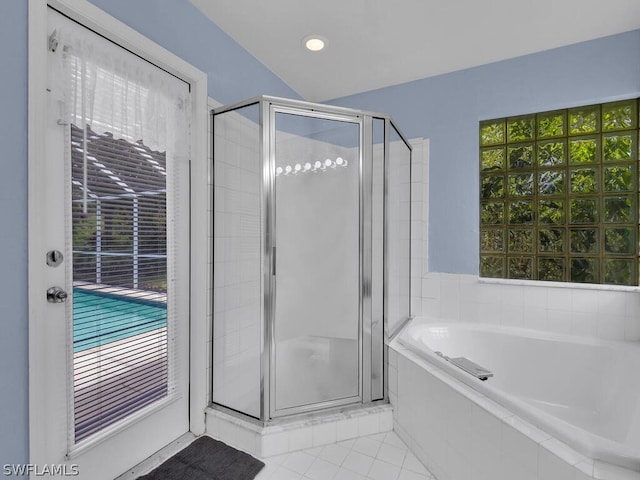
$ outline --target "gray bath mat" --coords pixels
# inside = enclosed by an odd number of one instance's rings
[[[204,436],[197,439],[184,449],[166,461],[147,475],[141,476],[138,480],[252,480],[264,466],[264,463],[247,454],[209,437]]]

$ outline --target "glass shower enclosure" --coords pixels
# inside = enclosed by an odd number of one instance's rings
[[[366,404],[386,399],[385,340],[410,314],[410,227],[411,147],[387,115],[273,97],[260,97],[212,111],[213,143],[213,322],[212,403],[266,422],[275,418],[348,405]]]

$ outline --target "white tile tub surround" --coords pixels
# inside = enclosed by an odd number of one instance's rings
[[[391,347],[397,352],[397,394],[395,407],[394,430],[413,452],[439,480],[466,480],[470,478],[485,480],[583,480],[587,479],[640,480],[640,472],[633,472],[589,459],[490,400],[394,342]]]
[[[206,413],[207,434],[232,446],[258,457],[264,458],[310,448],[318,447],[363,436],[390,432],[393,427],[392,407],[388,404],[347,410],[341,412],[320,414],[316,417],[300,419],[263,427],[224,412],[210,408]]]
[[[481,279],[474,275],[435,273],[425,273],[422,280],[422,315],[441,320],[500,324],[581,336],[589,336],[609,340],[640,341],[640,292],[629,289],[618,289],[607,286],[579,286],[548,284],[537,282],[499,282]]]

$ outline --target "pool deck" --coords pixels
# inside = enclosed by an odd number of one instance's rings
[[[84,282],[74,282],[73,288],[83,290],[89,292],[93,291],[94,292],[107,293],[111,295],[121,296],[131,298],[135,298],[167,304],[167,295],[164,293],[135,289],[129,289],[121,287],[115,287],[104,284],[96,284]]]
[[[141,408],[166,395],[169,381],[169,367],[167,349],[167,330],[165,326],[152,332],[131,337],[74,354],[74,419],[78,441],[108,425],[114,423]]]
[[[167,395],[169,386],[168,335],[167,326],[74,353],[73,358],[74,419],[77,442],[92,434]],[[167,295],[161,293],[76,282],[73,288],[88,292],[98,291],[112,295],[139,299],[167,304]]]

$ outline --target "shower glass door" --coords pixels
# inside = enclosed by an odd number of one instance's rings
[[[273,278],[275,293],[273,310],[272,334],[274,341],[272,345],[271,415],[276,416],[329,406],[358,402],[362,394],[361,380],[360,305],[361,275],[360,154],[361,124],[359,118],[334,115],[320,115],[272,107],[270,120],[275,123],[275,136],[271,144],[272,166],[275,207],[273,214]]]

